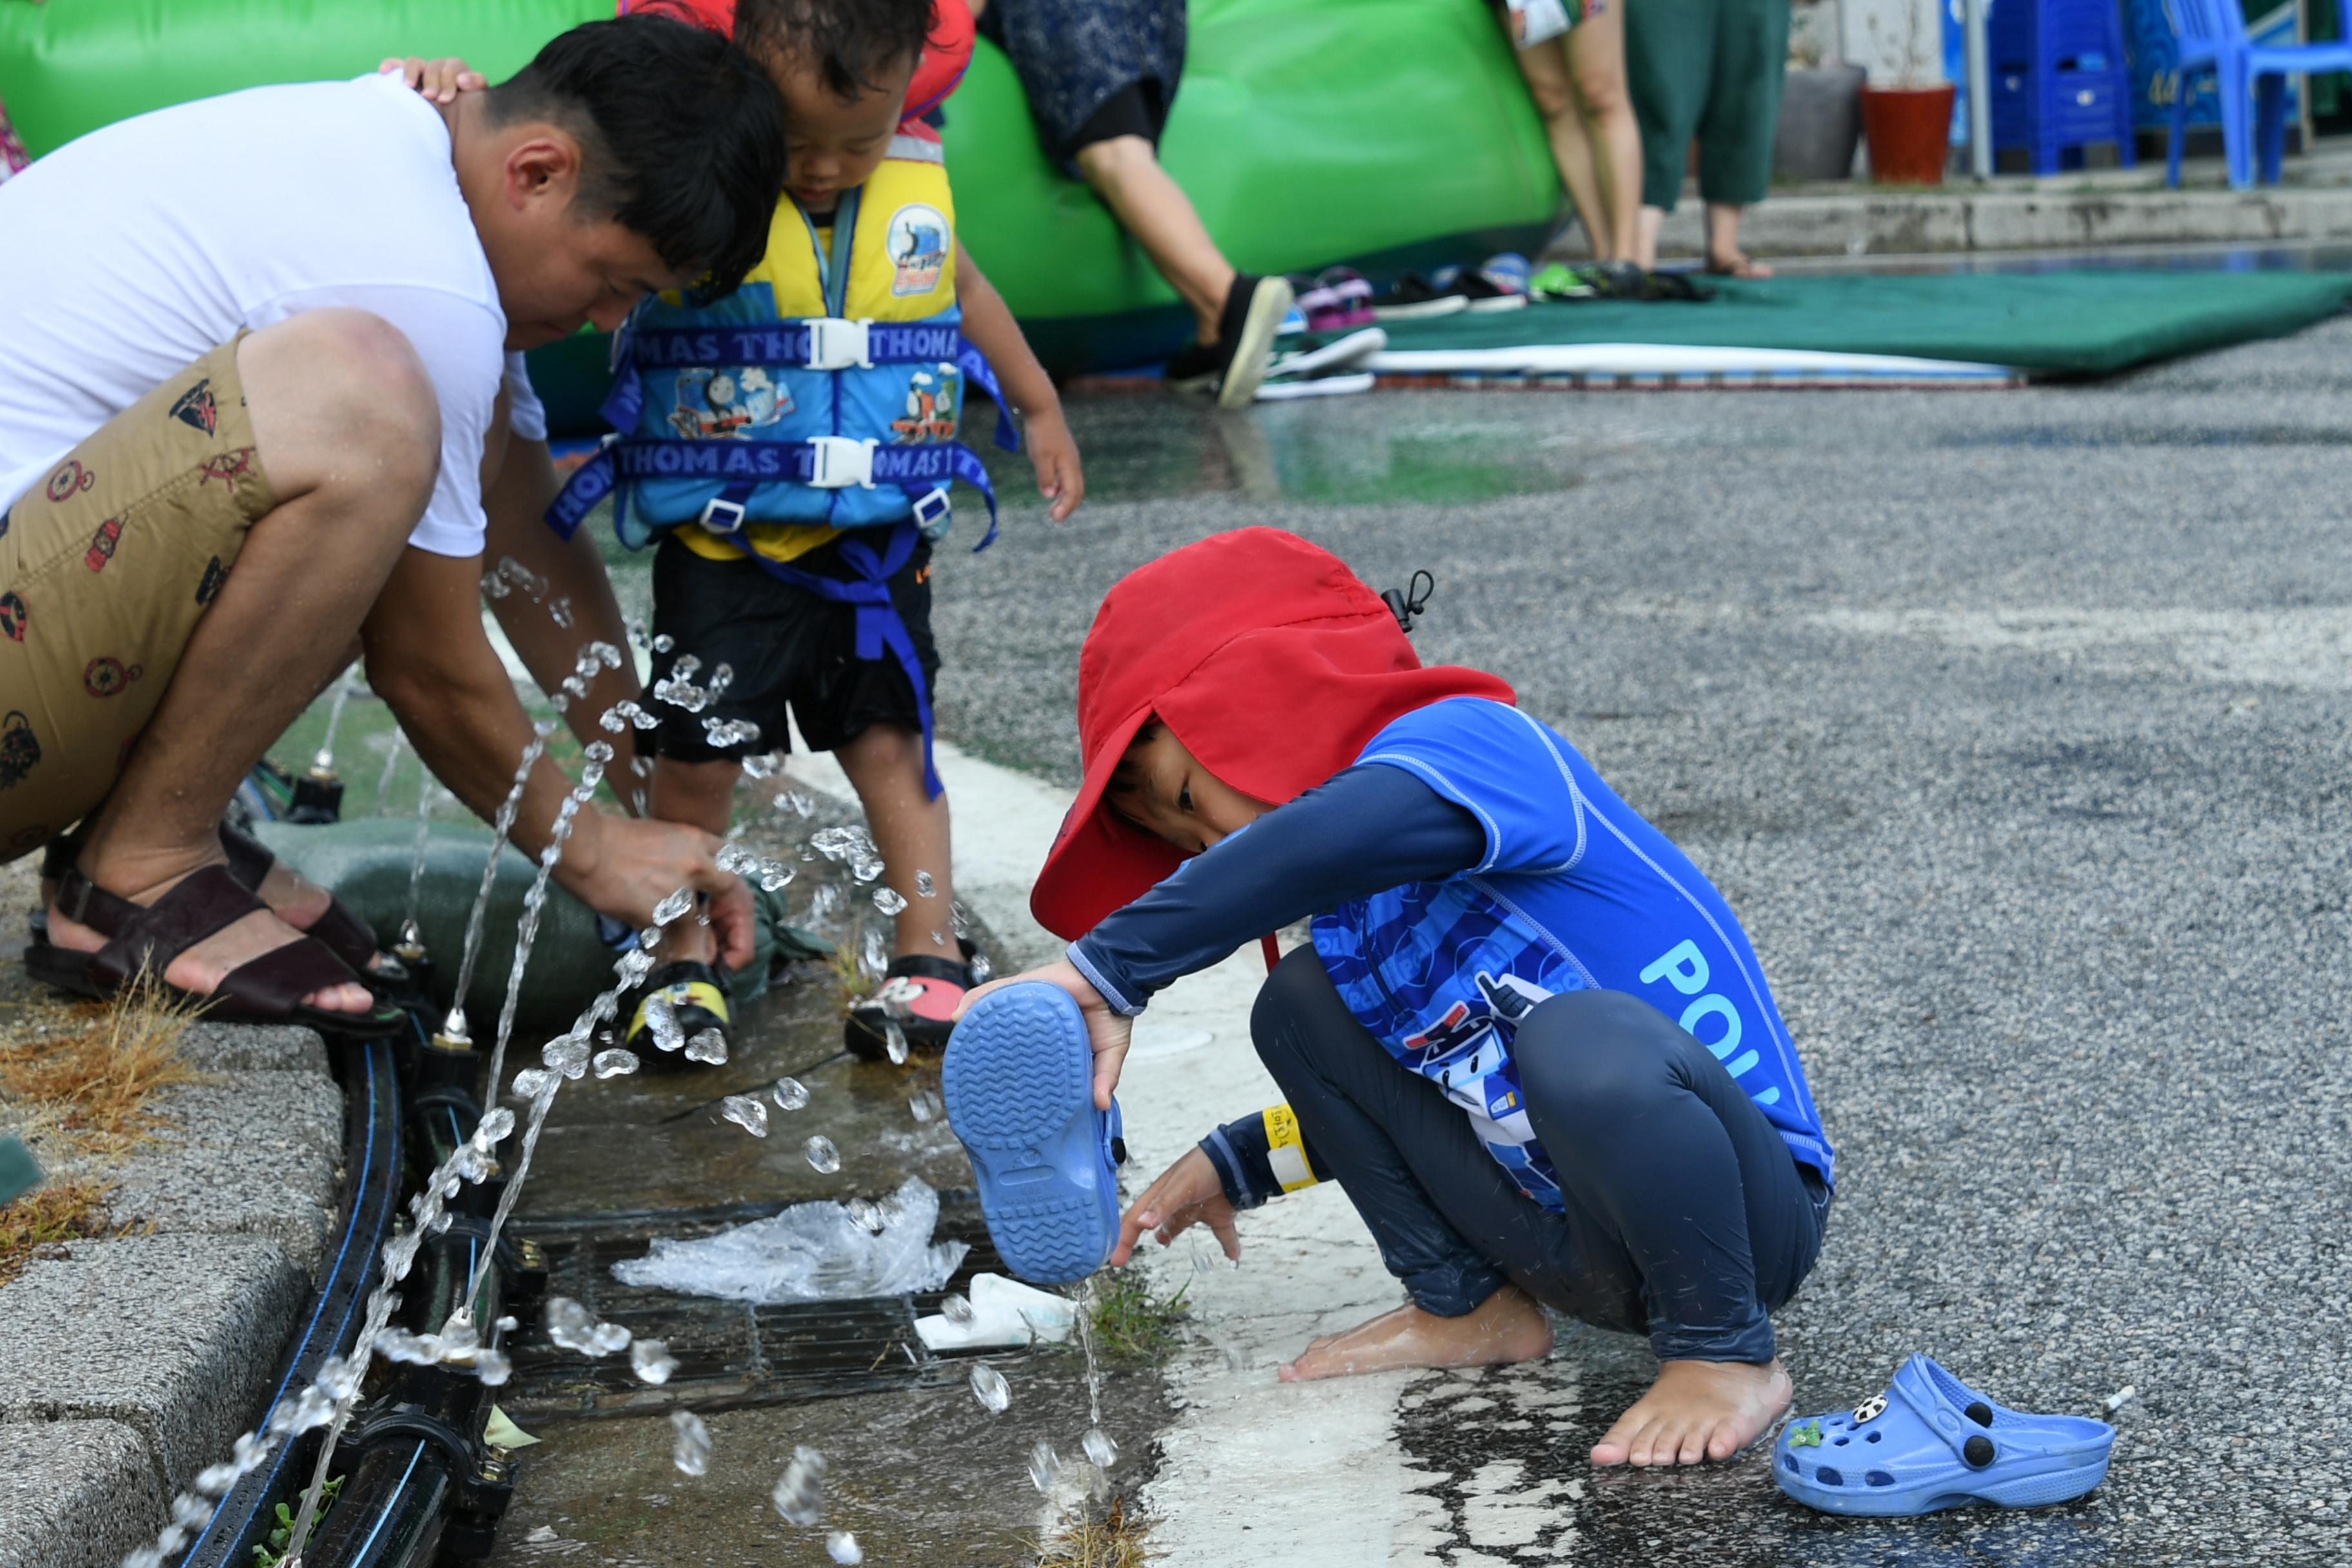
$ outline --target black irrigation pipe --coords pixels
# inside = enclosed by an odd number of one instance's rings
[[[401,1200],[403,1183],[402,1110],[393,1041],[379,1040],[340,1047],[330,1056],[341,1065],[346,1105],[341,1225],[303,1325],[288,1347],[272,1394],[262,1403],[254,1427],[258,1430],[277,1404],[311,1383],[327,1359],[348,1352],[356,1337],[380,1253]],[[243,1478],[228,1493],[184,1560],[188,1568],[251,1568],[254,1545],[262,1544],[274,1522],[272,1506],[291,1477],[308,1468],[296,1462],[315,1451],[316,1438],[279,1446],[268,1461]]]

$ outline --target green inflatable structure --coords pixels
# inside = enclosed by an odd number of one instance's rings
[[[1484,0],[1193,0],[1189,65],[1161,152],[1234,263],[1250,271],[1302,271],[1347,261],[1375,276],[1539,245],[1560,210],[1559,188],[1547,145],[1496,24]],[[0,0],[0,101],[35,158],[105,123],[182,101],[259,84],[357,76],[394,55],[459,55],[499,80],[563,28],[612,13],[604,0]],[[1147,362],[1181,346],[1191,319],[1099,203],[1045,159],[1010,63],[985,40],[947,110],[946,141],[962,239],[1022,321],[1048,365],[1063,372]],[[558,429],[590,425],[604,374],[602,341],[585,338],[537,352],[533,371]]]

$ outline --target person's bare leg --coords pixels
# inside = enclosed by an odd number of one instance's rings
[[[1083,178],[1138,243],[1156,268],[1194,312],[1200,342],[1212,344],[1218,339],[1219,317],[1236,274],[1207,232],[1188,196],[1158,163],[1155,150],[1147,139],[1131,135],[1114,138],[1079,149],[1074,159]]]
[[[665,756],[656,761],[651,782],[650,816],[656,820],[690,825],[724,838],[729,830],[740,763],[729,758],[690,763]],[[665,929],[657,952],[662,960],[714,963],[718,954],[716,932],[700,920],[679,920]]]
[[[1557,170],[1586,233],[1596,261],[1619,260],[1621,247],[1631,240],[1631,228],[1618,226],[1595,163],[1594,149],[1570,74],[1569,53],[1565,39],[1548,41],[1513,53],[1547,134]]]
[[[894,921],[895,952],[960,960],[961,954],[952,928],[950,811],[946,795],[928,799],[923,781],[922,738],[919,731],[896,725],[877,723],[836,750],[835,757],[856,791],[885,867],[882,880],[908,902]],[[924,897],[917,873],[927,872],[931,894]]]
[[[1664,209],[1646,205],[1640,206],[1636,226],[1636,242],[1633,254],[1629,258],[1645,269],[1655,269],[1659,237],[1665,215]]]
[[[1665,1466],[1729,1458],[1761,1436],[1791,1403],[1793,1387],[1778,1360],[1763,1364],[1677,1360],[1664,1362],[1653,1387],[1619,1418],[1590,1453],[1594,1465]]]
[[[1565,52],[1577,104],[1591,148],[1589,153],[1601,203],[1615,248],[1606,259],[1630,260],[1637,245],[1642,173],[1641,134],[1628,83],[1625,52],[1623,5],[1635,0],[1600,0],[1565,37]]]
[[[1739,205],[1710,202],[1706,205],[1707,265],[1709,271],[1739,278],[1764,279],[1774,276],[1771,267],[1750,259],[1738,247],[1738,230],[1745,208]]]
[[[1465,1317],[1440,1317],[1408,1303],[1341,1333],[1319,1338],[1277,1373],[1280,1382],[1307,1381],[1406,1367],[1444,1367],[1512,1363],[1539,1359],[1549,1353],[1554,1342],[1549,1323],[1536,1302],[1514,1286],[1506,1285]]]
[[[429,498],[438,462],[439,413],[434,390],[414,350],[395,328],[362,311],[320,310],[294,317],[245,338],[236,356],[259,458],[279,504],[254,524],[218,595],[198,621],[162,700],[90,826],[78,866],[100,888],[150,904],[189,873],[224,859],[218,824],[238,783],[329,677],[382,587]],[[293,927],[259,910],[189,949],[164,970],[166,982],[198,994],[209,993],[229,971],[299,938]],[[69,950],[96,951],[107,939],[51,910],[50,940]],[[309,997],[319,1007],[363,1012],[373,1004],[365,989],[347,984]]]

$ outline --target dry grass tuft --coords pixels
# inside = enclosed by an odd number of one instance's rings
[[[1129,1511],[1124,1496],[1113,1500],[1106,1514],[1097,1520],[1090,1508],[1065,1514],[1062,1528],[1053,1540],[1041,1542],[1037,1568],[1143,1568],[1154,1554],[1148,1542],[1149,1518],[1139,1511]]]
[[[106,1206],[107,1190],[102,1184],[86,1180],[54,1181],[0,1207],[0,1288],[10,1282],[45,1248],[78,1239],[89,1239],[117,1234]]]
[[[866,973],[859,957],[862,948],[863,927],[853,925],[848,936],[835,944],[828,963],[834,979],[839,1014],[845,1018],[856,1004],[872,994],[877,984]]]
[[[203,1080],[179,1056],[178,1042],[197,1016],[195,1005],[172,998],[159,983],[143,973],[112,1003],[78,1003],[58,1010],[51,1024],[32,1038],[0,1046],[0,1092],[53,1118],[74,1145],[86,1152],[116,1152],[150,1135],[163,1121],[147,1105],[152,1094],[167,1087]]]

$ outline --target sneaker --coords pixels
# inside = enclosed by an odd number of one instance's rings
[[[1325,270],[1317,279],[1318,289],[1330,292],[1334,301],[1335,318],[1316,331],[1352,331],[1370,326],[1373,323],[1372,303],[1373,292],[1370,282],[1351,268],[1334,267]]]
[[[1212,344],[1194,343],[1170,361],[1164,374],[1167,384],[1182,391],[1213,391],[1221,409],[1244,407],[1254,397],[1266,372],[1276,335],[1294,304],[1294,290],[1285,278],[1237,274],[1221,313],[1218,342]]]
[[[1525,258],[1513,253],[1500,253],[1474,268],[1446,268],[1431,276],[1431,284],[1464,297],[1469,312],[1489,313],[1523,308],[1528,301],[1528,265]]]
[[[982,999],[956,1029],[943,1061],[942,1086],[948,1121],[971,1160],[985,1224],[1008,1273],[1036,1284],[1063,1284],[1084,1279],[1101,1268],[1119,1233],[1116,1166],[1125,1158],[1118,1106],[1099,1112],[1092,1099],[1093,1055],[1087,1026],[1076,1002],[1056,985],[1029,982],[1003,988]]]
[[[1322,333],[1343,329],[1346,308],[1337,289],[1318,279],[1291,278],[1295,294],[1293,315],[1302,318],[1306,331]]]
[[[1387,333],[1374,327],[1355,331],[1328,342],[1276,356],[1269,368],[1267,386],[1261,386],[1262,396],[1277,380],[1307,376],[1350,369],[1387,347]]]
[[[844,1037],[847,1048],[864,1059],[879,1061],[890,1058],[889,1027],[894,1020],[908,1048],[929,1051],[943,1050],[952,1026],[950,1021],[966,993],[977,984],[969,966],[974,949],[963,942],[961,961],[924,954],[905,954],[893,959],[876,992],[853,1005],[845,1021]]]
[[[1453,314],[1466,309],[1470,300],[1464,295],[1452,289],[1453,278],[1448,275],[1444,286],[1417,272],[1410,272],[1401,277],[1387,294],[1377,297],[1370,305],[1374,320],[1383,321],[1408,320]]]
[[[709,964],[693,961],[675,961],[657,966],[623,1002],[627,1023],[621,1043],[638,1057],[643,1071],[682,1070],[693,1065],[718,1065],[704,1055],[687,1056],[687,1047],[707,1030],[719,1030],[724,1049],[717,1059],[722,1062],[734,1045],[730,994],[724,972]],[[676,1029],[656,1028],[654,1019],[666,1007]]]

